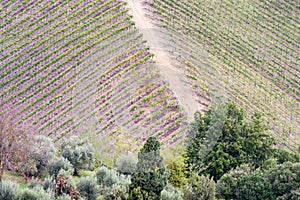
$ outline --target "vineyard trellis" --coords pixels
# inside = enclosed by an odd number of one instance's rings
[[[237,1],[232,0],[226,1],[200,1],[182,0],[178,1],[164,0],[144,0],[153,21],[161,27],[166,29],[167,38],[171,38],[173,46],[168,49],[175,55],[173,51],[185,58],[174,56],[180,63],[179,67],[184,68],[192,86],[200,97],[210,98],[209,92],[216,78],[208,73],[206,65],[212,66],[222,73],[219,78],[223,83],[229,98],[236,102],[246,109],[252,112],[257,111],[263,112],[274,133],[278,138],[280,143],[290,148],[294,148],[300,144],[299,136],[300,132],[300,74],[299,20],[298,16],[299,8],[295,1]],[[207,64],[202,55],[205,50],[211,57]]]
[[[166,145],[177,142],[181,139],[185,129],[186,121],[186,116],[173,94],[161,79],[154,62],[153,57],[134,24],[123,1],[117,0],[96,1],[92,0],[65,0],[57,2],[39,0],[35,1],[19,1],[2,1],[0,7],[0,17],[2,22],[0,26],[1,37],[0,42],[0,106],[2,111],[14,111],[17,115],[15,122],[17,126],[23,126],[35,133],[47,135],[55,140],[72,135],[84,134],[84,130],[93,130],[99,139],[109,136],[113,139],[117,138],[119,134],[129,135],[136,143],[131,145],[133,149],[140,145],[142,140],[161,131],[160,138]],[[134,106],[135,110],[129,111]]]

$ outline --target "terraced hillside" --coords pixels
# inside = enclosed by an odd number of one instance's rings
[[[265,114],[274,133],[278,137],[280,142],[292,148],[300,144],[300,47],[299,43],[300,25],[300,1],[272,0],[265,0],[259,1],[255,0],[243,1],[230,0],[226,1],[210,0],[197,1],[187,0],[174,1],[170,0],[144,0],[144,9],[148,10],[148,15],[157,26],[163,28],[166,39],[171,38],[167,44],[170,52],[179,63],[179,67],[185,70],[186,75],[190,80],[190,85],[200,97],[206,97],[209,101],[211,88],[216,80],[221,80],[221,85],[225,90],[228,97],[249,111],[257,110]],[[219,72],[219,75],[209,73],[207,67]]]
[[[134,24],[123,1],[115,0],[75,0],[53,1],[48,0],[26,1],[9,0],[0,2],[1,33],[0,44],[0,110],[15,116],[15,121],[18,126],[28,129],[34,133],[47,135],[56,140],[66,136],[82,134],[87,132],[96,133],[99,139],[109,135],[111,138],[109,145],[113,144],[113,138],[124,137],[131,142],[131,148],[135,148],[142,141],[150,135],[157,135],[167,145],[179,140],[186,127],[186,114],[171,91],[161,79],[152,57]]]

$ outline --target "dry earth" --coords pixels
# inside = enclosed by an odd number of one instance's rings
[[[130,9],[129,14],[133,16],[133,19],[137,27],[143,35],[143,39],[146,41],[150,48],[150,52],[154,54],[157,66],[164,81],[166,81],[169,85],[169,87],[173,92],[175,96],[178,100],[180,104],[184,109],[187,114],[187,119],[190,123],[193,119],[193,115],[197,110],[201,110],[200,106],[197,102],[197,96],[190,87],[184,77],[184,72],[170,62],[171,57],[168,52],[164,46],[164,42],[162,42],[161,33],[159,32],[160,28],[155,26],[147,16],[147,12],[141,0],[126,0],[127,5]]]

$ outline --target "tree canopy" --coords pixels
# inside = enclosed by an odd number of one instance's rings
[[[129,199],[155,199],[159,200],[161,191],[163,190],[167,183],[167,176],[163,161],[163,159],[160,155],[160,144],[155,137],[150,137],[146,142],[143,147],[138,154],[137,171],[133,175],[131,179],[131,184],[129,188],[130,192]]]
[[[195,115],[195,120],[191,125],[187,135],[186,162],[189,170],[195,171],[201,174],[213,176],[214,180],[218,180],[221,176],[230,170],[244,163],[251,163],[258,167],[266,160],[271,157],[273,150],[273,146],[275,142],[274,138],[269,134],[267,126],[263,122],[261,115],[256,113],[249,118],[248,119],[243,109],[238,108],[234,103],[228,103],[221,105],[223,109],[218,109],[212,108],[203,115],[198,112]],[[216,126],[215,122],[217,117],[216,112],[224,112],[223,123],[218,122],[218,128],[210,128]],[[215,141],[211,141],[213,137]],[[214,146],[208,146],[212,144]]]
[[[94,150],[92,146],[87,140],[81,139],[75,136],[73,136],[68,139],[64,140],[60,145],[60,152],[61,156],[67,159],[73,165],[74,169],[74,175],[78,175],[78,170],[86,168],[91,169],[93,169],[94,165]]]

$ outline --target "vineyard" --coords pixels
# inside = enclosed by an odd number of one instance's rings
[[[152,51],[140,33],[139,28],[132,17],[126,2],[119,0],[64,0],[60,1],[40,0],[2,0],[0,4],[0,112],[13,116],[17,126],[35,134],[47,135],[56,141],[72,135],[94,134],[99,141],[108,137],[107,146],[118,145],[115,141],[125,138],[130,144],[127,150],[135,149],[150,136],[155,136],[167,146],[182,141],[186,131],[188,118],[187,108],[199,106],[204,111],[214,99],[223,98],[231,99],[250,112],[258,111],[263,113],[269,125],[281,144],[293,148],[300,144],[300,88],[299,1],[273,0],[226,1],[208,0],[199,1],[185,0],[176,1],[168,0],[143,0],[143,5],[149,19],[162,36],[156,43],[164,47],[160,56],[154,54],[160,51]],[[170,69],[162,65],[163,61],[170,67],[175,66],[184,73],[183,77],[187,84],[181,87],[180,83],[172,82],[173,77],[168,74],[167,79],[162,76],[162,71],[166,72]],[[182,93],[188,88],[192,91],[200,105],[188,106],[188,102],[195,100]],[[129,0],[134,7],[136,0]],[[179,76],[176,70],[173,75]]]
[[[165,82],[161,80],[158,70],[149,51],[130,16],[124,2],[117,0],[95,1],[74,0],[54,1],[47,0],[29,1],[1,1],[0,10],[1,23],[0,28],[1,35],[0,42],[0,107],[2,112],[13,115],[16,125],[35,134],[41,134],[46,135],[56,140],[73,135],[79,135],[87,132],[95,133],[99,140],[107,136],[111,138],[107,145],[113,145],[115,139],[121,135],[131,142],[131,148],[135,149],[140,143],[151,135],[157,135],[166,145],[180,141],[186,128],[186,114]]]
[[[254,1],[237,1],[233,0],[223,1],[212,1],[208,0],[198,1],[184,0],[180,1],[164,0],[148,0],[143,3],[149,16],[156,25],[162,28],[166,39],[171,38],[168,42],[168,49],[181,68],[185,70],[185,74],[189,79],[190,85],[200,97],[211,98],[211,90],[215,89],[216,81],[219,88],[223,88],[226,92],[226,96],[250,112],[258,111],[264,114],[274,134],[278,138],[280,143],[289,147],[295,147],[300,144],[300,64],[299,27],[300,23],[299,14],[299,1],[272,0]]]

